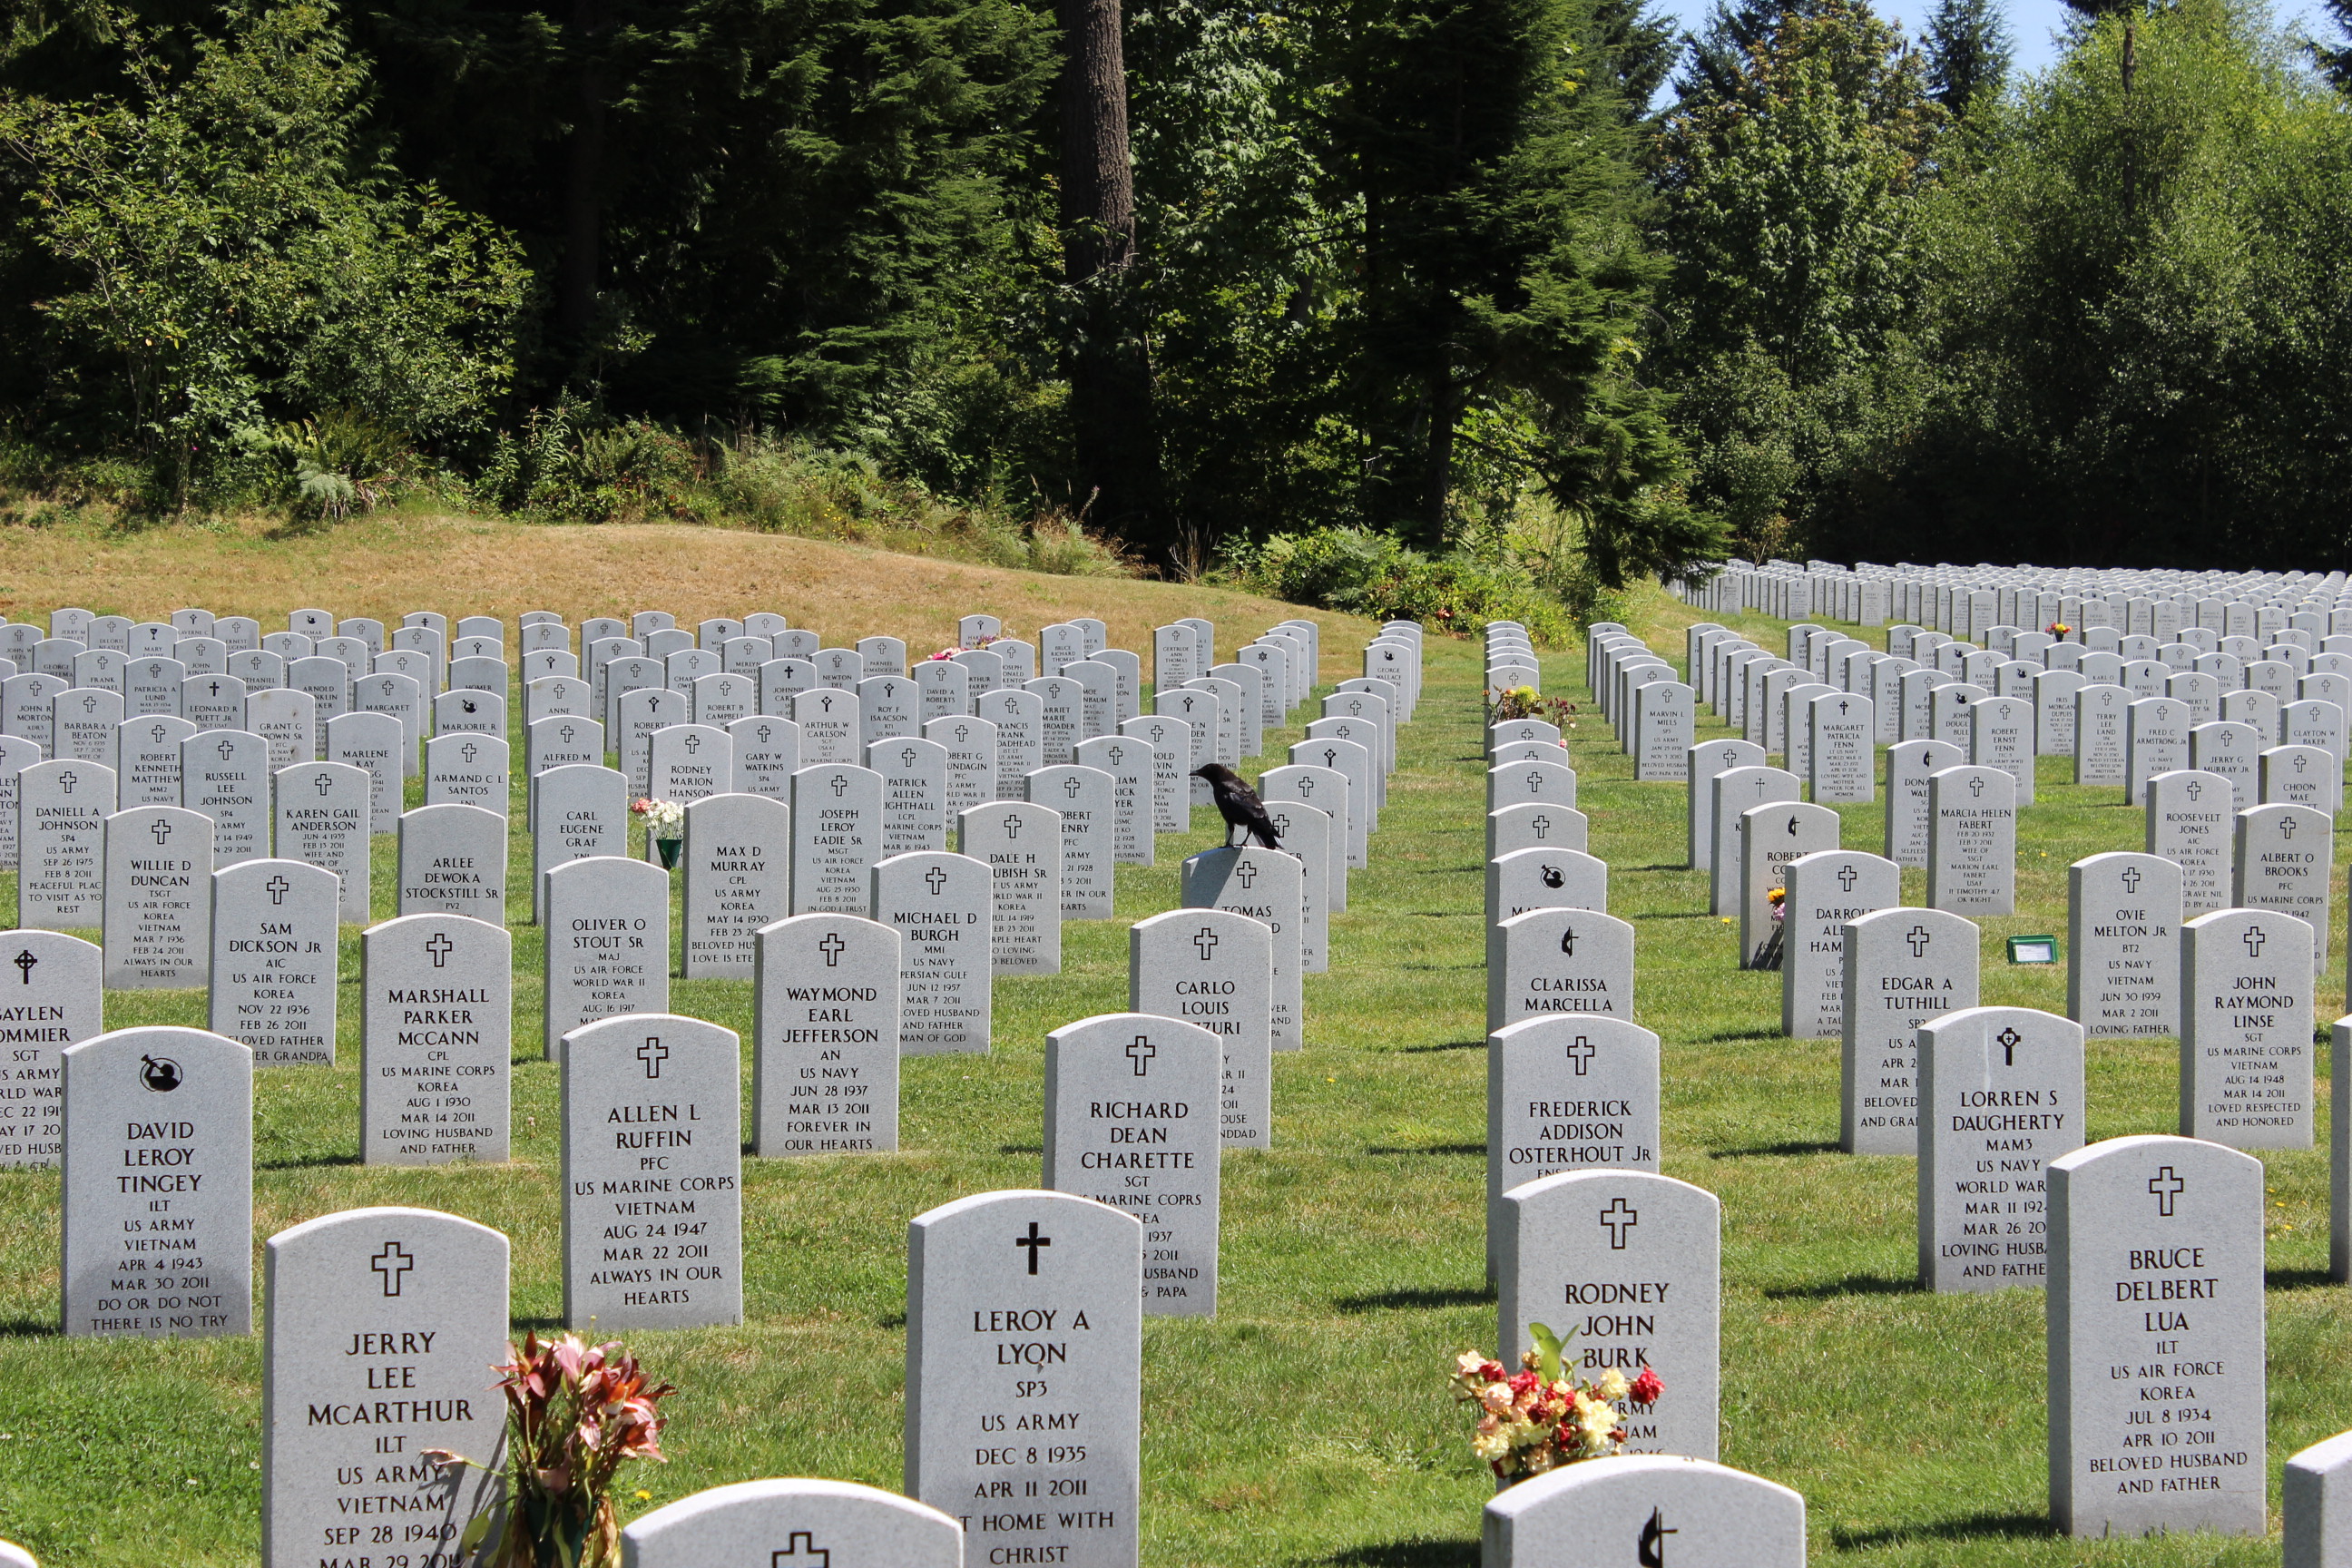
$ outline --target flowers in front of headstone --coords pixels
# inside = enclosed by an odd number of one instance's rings
[[[2074,630],[2070,626],[2059,621],[2053,621],[2044,629],[2047,634],[2062,641]]]
[[[649,797],[641,797],[631,803],[630,810],[645,821],[649,834],[656,837],[677,837],[682,830],[684,809],[678,803]]]
[[[1490,720],[1497,723],[1529,719],[1550,721],[1564,731],[1574,728],[1574,717],[1578,710],[1576,704],[1565,698],[1544,698],[1535,688],[1523,686],[1504,689],[1494,694]]]
[[[530,1332],[497,1370],[508,1406],[504,1460],[505,1496],[498,1505],[476,1515],[461,1538],[461,1552],[469,1558],[498,1532],[482,1561],[487,1568],[612,1568],[620,1562],[618,1522],[612,1492],[621,1465],[641,1459],[667,1462],[657,1445],[665,1419],[656,1407],[675,1388],[666,1383],[654,1386],[637,1360],[616,1342],[590,1347],[572,1333],[544,1342]],[[437,1466],[488,1466],[446,1450],[428,1450],[424,1458]]]
[[[641,797],[632,802],[629,811],[645,821],[647,834],[660,855],[663,868],[667,870],[676,867],[681,852],[684,808],[679,803],[650,797]]]
[[[1591,1382],[1566,1376],[1561,1366],[1561,1339],[1541,1323],[1528,1325],[1536,1346],[1522,1355],[1522,1369],[1516,1373],[1472,1351],[1458,1355],[1450,1383],[1459,1401],[1475,1405],[1477,1416],[1472,1442],[1473,1452],[1507,1486],[1573,1462],[1620,1453],[1627,1436],[1624,1422],[1631,1405],[1654,1405],[1664,1390],[1662,1380],[1649,1368],[1630,1382],[1620,1369],[1611,1368]]]

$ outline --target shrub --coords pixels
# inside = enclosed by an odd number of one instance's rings
[[[1365,529],[1331,527],[1243,544],[1229,552],[1223,573],[1249,588],[1289,601],[1386,619],[1414,619],[1429,629],[1465,636],[1479,635],[1492,620],[1518,620],[1538,646],[1558,646],[1574,639],[1570,616],[1561,604],[1537,586],[1515,561],[1483,562],[1459,552],[1433,559],[1405,546],[1393,536]]]

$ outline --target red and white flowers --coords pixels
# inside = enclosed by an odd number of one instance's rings
[[[620,1465],[637,1458],[661,1462],[659,1402],[676,1391],[667,1384],[654,1385],[637,1361],[617,1342],[591,1347],[571,1333],[543,1342],[531,1333],[496,1370],[509,1409],[501,1464],[508,1492],[498,1509],[477,1515],[460,1541],[467,1561],[486,1545],[488,1568],[610,1568],[619,1563],[619,1532],[611,1489]],[[444,1467],[480,1464],[446,1450],[429,1450],[424,1458]]]
[[[1522,1370],[1515,1373],[1473,1351],[1457,1356],[1451,1384],[1458,1399],[1477,1408],[1472,1452],[1507,1485],[1573,1462],[1619,1453],[1623,1446],[1626,1406],[1654,1405],[1664,1390],[1662,1380],[1649,1368],[1629,1382],[1622,1371],[1612,1367],[1591,1383],[1563,1375],[1559,1339],[1542,1324],[1532,1324],[1536,1347],[1522,1355]]]

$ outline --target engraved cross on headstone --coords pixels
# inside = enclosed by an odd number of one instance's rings
[[[1842,867],[1837,879],[1841,890],[1851,894],[1858,880],[1858,869],[1850,863]]]
[[[173,830],[173,826],[167,819],[159,819],[152,825],[151,830],[158,847],[164,847]]]
[[[837,967],[841,954],[848,945],[838,931],[828,931],[824,939],[817,944],[819,951],[824,954],[826,965],[830,967]]]
[[[2119,879],[2127,894],[2135,893],[2139,883],[2144,878],[2136,866],[2127,866],[2120,875]]]
[[[1127,1048],[1125,1053],[1134,1065],[1134,1077],[1148,1077],[1149,1064],[1157,1055],[1156,1047],[1146,1035],[1138,1035]]]
[[[1213,927],[1202,927],[1192,940],[1202,961],[1208,962],[1212,960],[1214,949],[1223,941]]]
[[[2246,930],[2242,938],[2250,957],[2258,957],[2262,948],[2266,941],[2266,933],[2259,926]]]
[[[29,985],[32,971],[41,961],[30,949],[24,949],[11,961],[15,966],[19,968],[23,984]]]
[[[1909,942],[1914,958],[1923,957],[1932,938],[1932,933],[1923,925],[1916,925],[1906,934],[1906,940]]]
[[[322,800],[331,793],[332,786],[331,776],[322,773],[314,780],[314,786],[318,794]]]
[[[1244,858],[1234,870],[1234,878],[1244,889],[1251,889],[1257,874],[1257,868],[1254,862]]]
[[[2014,1067],[2014,1049],[2023,1039],[2012,1026],[2005,1028],[1994,1040],[2004,1049],[2004,1066]]]
[[[1020,835],[1021,819],[1017,814],[1009,814],[1003,823],[1003,830],[1008,840],[1017,841]]]
[[[659,1079],[661,1063],[671,1054],[669,1048],[662,1043],[658,1037],[650,1037],[639,1047],[635,1054],[645,1065],[645,1076],[650,1079]]]
[[[835,774],[831,782],[832,792],[837,799],[845,795],[849,784],[845,775]]]
[[[1596,1055],[1596,1048],[1587,1036],[1578,1036],[1565,1049],[1565,1054],[1573,1065],[1576,1076],[1587,1076],[1590,1064]]]
[[[2174,1217],[2176,1198],[2185,1191],[2186,1181],[2178,1175],[2172,1164],[2160,1166],[2158,1173],[2147,1184],[2147,1190],[2158,1198],[2160,1217]]]
[[[415,1267],[414,1259],[396,1240],[387,1241],[383,1250],[371,1260],[371,1268],[383,1277],[383,1295],[386,1297],[400,1296],[403,1277]]]
[[[771,1568],[830,1568],[830,1551],[814,1547],[812,1532],[796,1531],[790,1533],[787,1544],[782,1550],[772,1552]]]
[[[948,879],[947,875],[942,868],[935,865],[925,873],[924,880],[933,897],[940,896]]]
[[[276,874],[263,887],[270,895],[273,905],[282,906],[287,893],[291,890],[291,884],[280,874]]]
[[[446,967],[448,955],[454,951],[455,943],[446,931],[436,931],[424,943],[424,951],[432,957],[434,966],[437,969]]]
[[[1040,1235],[1038,1222],[1033,1221],[1028,1224],[1028,1236],[1016,1237],[1013,1243],[1016,1247],[1028,1248],[1027,1271],[1032,1277],[1038,1273],[1039,1248],[1052,1246],[1051,1238]]]
[[[1638,1211],[1621,1194],[1612,1199],[1612,1204],[1598,1215],[1599,1223],[1610,1231],[1612,1250],[1624,1250],[1630,1230],[1638,1225]]]

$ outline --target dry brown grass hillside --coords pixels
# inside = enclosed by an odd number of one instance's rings
[[[551,609],[574,625],[584,616],[666,609],[688,627],[702,617],[770,610],[833,638],[881,634],[904,637],[918,654],[952,644],[960,614],[989,612],[1031,641],[1039,626],[1082,614],[1107,621],[1113,644],[1149,653],[1150,627],[1183,615],[1201,615],[1219,624],[1221,650],[1281,619],[1309,616],[1323,626],[1326,679],[1354,667],[1373,623],[1226,590],[1120,578],[1053,576],[796,538],[677,525],[544,526],[458,518],[382,516],[306,537],[273,537],[261,529],[168,528],[111,535],[74,529],[0,529],[0,616],[37,619],[63,605],[153,619],[186,605],[254,616],[277,630],[290,609],[315,607],[394,623],[408,610],[496,615],[510,624],[524,611]]]

